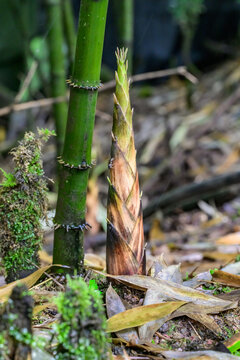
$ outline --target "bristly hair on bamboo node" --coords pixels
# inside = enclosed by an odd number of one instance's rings
[[[92,228],[92,227],[89,223],[85,223],[77,225],[71,224],[61,224],[55,223],[54,226],[55,231],[56,229],[61,228],[65,229],[67,233],[70,230],[79,231],[88,230]]]
[[[94,82],[84,81],[78,82],[78,81],[71,78],[69,79],[67,79],[66,82],[70,87],[81,89],[90,90],[92,91],[97,90],[102,86],[101,82]]]
[[[96,165],[95,161],[92,161],[91,164],[89,164],[84,160],[79,164],[77,165],[71,164],[64,161],[60,155],[58,158],[57,156],[58,162],[59,164],[70,169],[83,170],[87,170],[92,168],[92,166]]]

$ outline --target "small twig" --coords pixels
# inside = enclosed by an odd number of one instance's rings
[[[189,321],[188,322],[192,328],[193,330],[200,340],[202,340],[201,336],[200,335],[197,331],[193,324]]]
[[[170,336],[166,336],[160,333],[161,332],[156,332],[156,334],[158,337],[168,341],[171,339]]]
[[[32,287],[31,288],[31,289],[35,289],[36,288],[40,285],[46,284],[48,282],[52,280],[49,278],[45,280],[39,284],[37,284]]]
[[[89,270],[88,270],[84,278],[85,283],[87,280],[87,279],[91,273],[93,271]]]
[[[54,278],[49,274],[47,272],[43,272],[43,274],[44,274],[54,282],[61,288],[65,291],[65,287]],[[38,269],[41,269],[39,266],[34,263],[30,261],[27,261]]]
[[[14,100],[15,103],[17,103],[22,100],[21,99],[23,94],[30,84],[34,75],[36,71],[38,66],[38,62],[37,61],[33,61],[31,66],[26,77],[25,78],[21,87],[19,91]]]
[[[34,108],[46,107],[58,103],[68,100],[68,96],[58,96],[60,97],[42,99],[20,103],[14,103],[10,105],[0,108],[0,117],[3,116],[10,114],[8,113],[22,111]],[[96,110],[96,116],[100,117],[108,121],[112,121],[112,116],[109,114],[105,112],[98,110]]]
[[[62,102],[67,100],[67,97],[65,96],[61,96],[59,97],[51,98],[35,100],[17,104],[12,104],[8,106],[0,108],[0,117],[16,111],[21,111],[34,108],[44,107],[49,106],[53,104]]]
[[[68,100],[69,94],[65,96],[61,96],[53,98],[42,99],[16,104],[14,103],[4,107],[0,108],[0,117],[8,114],[14,112],[26,110],[34,108],[45,107]],[[179,74],[183,76],[193,83],[195,84],[199,81],[196,77],[187,71],[186,67],[182,66],[173,69],[161,70],[153,72],[149,72],[135,75],[130,78],[131,82],[135,82],[168,76],[175,75]],[[20,91],[15,100],[16,101],[17,97],[19,98],[22,93],[30,82],[35,70],[34,67],[29,72]],[[103,83],[103,87],[98,90],[99,92],[114,88],[115,86],[115,79],[104,84]],[[107,120],[111,120],[113,118],[108,114],[97,109],[96,115],[103,118]],[[37,62],[36,65],[37,68]]]

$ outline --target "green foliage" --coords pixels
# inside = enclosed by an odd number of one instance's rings
[[[0,335],[0,360],[3,360],[7,358],[8,354],[8,347],[6,339],[6,332],[1,332]]]
[[[228,349],[231,353],[231,354],[236,356],[240,356],[240,341],[236,341],[238,342],[235,342],[232,346],[228,347]]]
[[[170,9],[174,18],[179,25],[183,36],[183,40],[182,51],[185,64],[190,67],[192,71],[197,70],[192,64],[190,53],[191,53],[191,47],[193,36],[194,36],[199,17],[204,9],[204,0],[172,0]]]
[[[0,170],[2,172],[4,176],[4,180],[0,185],[4,187],[14,187],[16,184],[16,180],[14,175],[10,173],[5,172],[1,167]]]
[[[15,164],[15,168],[12,174],[8,174],[3,170],[4,178],[0,192],[0,219],[1,223],[0,236],[0,249],[1,255],[7,276],[7,281],[12,281],[25,276],[35,268],[34,264],[38,264],[38,251],[41,245],[42,235],[40,220],[46,215],[47,207],[47,203],[46,192],[47,188],[41,161],[41,147],[53,133],[45,128],[38,131],[38,137],[31,133],[26,133],[24,139],[19,143],[18,147],[14,148],[11,152]]]
[[[240,261],[240,255],[237,255],[235,261],[238,262]],[[239,1],[240,1],[240,0],[239,0]]]
[[[184,31],[192,31],[196,25],[197,24],[199,15],[200,15],[204,8],[204,1],[202,0],[172,0],[171,5],[171,11],[175,19]]]
[[[210,269],[210,274],[213,275],[215,271],[219,271],[218,270],[217,268],[213,268],[215,269]]]
[[[1,309],[0,322],[0,360],[4,360],[12,358],[12,353],[17,351],[19,344],[23,353],[23,347],[29,351],[34,348],[46,348],[46,340],[41,337],[35,337],[32,333],[31,324],[33,304],[33,300],[30,292],[25,285],[18,283],[13,290],[12,294],[7,303],[5,309]]]
[[[228,293],[232,291],[234,289],[228,286],[224,286],[220,284],[216,283],[212,284],[210,283],[208,284],[203,285],[203,289],[208,290],[213,290],[213,295],[217,295],[225,293]],[[214,272],[214,270],[210,270],[210,272]]]
[[[138,96],[141,98],[147,98],[152,96],[153,94],[153,88],[150,86],[148,85],[144,85],[146,86],[141,86],[141,87],[138,92]]]
[[[67,278],[68,284],[67,290],[65,293],[61,293],[56,300],[56,304],[61,315],[61,319],[60,323],[55,325],[54,330],[55,338],[58,344],[54,355],[57,360],[101,360],[106,359],[107,345],[105,331],[106,325],[101,295],[95,285],[88,286],[82,278],[71,279],[69,275]]]

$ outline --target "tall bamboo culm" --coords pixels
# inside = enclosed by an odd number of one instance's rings
[[[64,64],[63,41],[63,26],[61,6],[61,0],[45,0],[46,4],[47,14],[49,30],[48,36],[49,54],[50,65],[51,71],[51,92],[53,97],[66,96],[66,77]],[[66,101],[62,101],[64,102],[57,103],[53,105],[53,113],[55,121],[56,130],[57,136],[57,151],[59,155],[62,153],[63,146],[66,126],[67,116],[67,105]]]
[[[121,47],[128,48],[128,72],[131,76],[132,72],[133,62],[133,51],[134,29],[134,0],[114,0],[113,2],[116,21],[118,31],[119,45]]]
[[[89,172],[91,166],[91,149],[98,89],[100,85],[100,73],[108,0],[82,0],[81,4],[77,38],[77,42],[73,74],[69,81],[70,89],[70,94],[67,125],[64,145],[63,154],[59,161],[61,165],[58,197],[55,221],[55,226],[53,262],[68,265],[81,273],[83,268],[84,257],[83,244],[83,230],[89,226],[85,222],[86,195]]]
[[[127,66],[126,57],[127,51],[121,50],[116,53],[117,60],[116,85],[116,90],[114,96],[111,160],[109,164],[110,172],[107,217],[108,222],[107,235],[107,249],[106,253],[107,271],[109,274],[120,275],[145,274],[145,257],[144,242],[143,219],[141,201],[137,168],[136,163],[136,154],[132,124],[132,112],[129,93],[129,82],[127,76]]]
[[[69,67],[71,72],[73,69],[74,59],[75,55],[76,41],[76,34],[74,22],[74,18],[72,6],[72,1],[70,0],[61,0],[62,4],[63,21],[64,27],[64,32],[67,45],[68,49],[68,56],[70,65]]]

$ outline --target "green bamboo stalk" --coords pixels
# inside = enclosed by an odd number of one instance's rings
[[[81,272],[83,268],[84,255],[83,246],[83,233],[80,229],[84,229],[86,201],[87,184],[91,162],[91,149],[98,89],[100,85],[100,73],[108,0],[82,0],[81,2],[76,51],[73,75],[69,81],[70,89],[70,94],[67,126],[63,154],[60,160],[61,165],[59,189],[55,221],[56,226],[54,240],[54,244],[53,259],[54,263],[59,263],[64,264],[76,269]]]
[[[71,0],[62,0],[62,11],[63,15],[64,31],[66,41],[68,49],[68,56],[70,64],[70,70],[72,73],[73,67],[75,54],[76,42],[76,33],[75,29],[73,11],[72,7]]]
[[[117,24],[119,41],[119,46],[121,47],[128,48],[128,72],[130,75],[132,74],[133,52],[134,25],[134,0],[114,0],[113,4],[115,9],[115,15]]]
[[[63,29],[61,7],[61,0],[46,0],[48,21],[49,27],[48,41],[49,47],[49,56],[51,71],[51,91],[53,97],[64,96],[66,95],[65,70],[64,64],[63,43]],[[62,153],[63,146],[66,126],[67,114],[67,104],[64,100],[63,102],[54,104],[53,107],[53,112],[55,120],[57,137],[57,151],[59,155]]]

